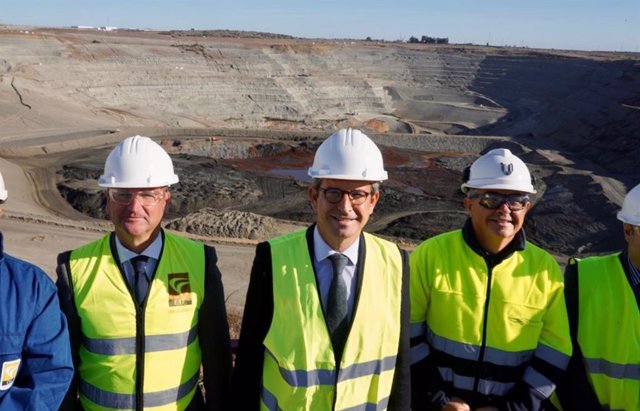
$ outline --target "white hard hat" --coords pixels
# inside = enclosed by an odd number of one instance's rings
[[[536,191],[532,183],[531,175],[525,163],[508,149],[504,148],[499,148],[491,150],[477,159],[471,166],[466,181],[461,185],[461,189],[465,194],[470,188],[483,189],[510,190],[534,194]]]
[[[315,154],[313,165],[308,170],[308,175],[313,178],[349,180],[382,181],[388,178],[387,173],[384,169],[382,154],[373,141],[361,131],[354,129],[341,129],[330,136],[319,146]]]
[[[617,218],[621,221],[633,225],[640,225],[640,185],[636,185],[631,191],[629,191],[625,197],[622,208],[617,214]]]
[[[125,139],[116,146],[106,159],[104,173],[98,180],[98,186],[112,188],[146,188],[167,186],[178,182],[178,177],[174,172],[172,161],[167,152],[158,144],[149,138],[141,136],[133,136]]]
[[[0,201],[4,202],[5,201],[6,201],[8,197],[8,193],[5,185],[4,180],[1,173],[0,174]]]

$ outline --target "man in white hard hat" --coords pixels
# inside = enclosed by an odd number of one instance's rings
[[[574,351],[566,376],[559,385],[557,393],[563,410],[640,410],[640,184],[627,194],[617,217],[622,223],[622,229],[627,245],[627,249],[612,254],[581,259],[571,258],[565,272],[565,289]]]
[[[171,159],[164,149],[148,137],[134,136],[121,141],[109,155],[97,184],[106,189],[108,214],[115,230],[94,242],[58,256],[58,284],[62,307],[67,315],[78,379],[71,388],[63,409],[73,409],[79,402],[84,410],[132,409],[215,410],[225,409],[231,368],[231,356],[222,282],[214,248],[181,237],[163,230],[160,225],[171,198],[169,186],[178,182]],[[202,364],[206,406],[198,382]]]
[[[55,284],[47,274],[34,265],[6,254],[3,247],[3,236],[0,232],[0,410],[54,410],[59,408],[73,375],[73,370],[66,319],[60,309]],[[8,196],[2,176],[0,174],[0,205],[5,203]],[[0,216],[4,213],[0,208]]]
[[[380,198],[379,184],[387,178],[380,151],[369,137],[357,130],[342,129],[332,135],[319,146],[308,174],[314,179],[308,193],[317,221],[307,229],[272,239],[257,246],[246,302],[233,381],[235,410],[340,410],[345,409],[408,410],[410,398],[409,377],[408,258],[396,245],[362,231]]]
[[[524,162],[507,149],[494,149],[479,157],[470,167],[461,188],[466,195],[464,205],[469,218],[462,228],[430,238],[418,246],[411,255],[412,410],[540,410],[545,406],[570,358],[571,348],[561,270],[552,256],[527,240],[522,227],[531,204],[529,195],[535,193],[530,173]]]

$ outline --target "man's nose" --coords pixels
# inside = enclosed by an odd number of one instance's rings
[[[336,204],[339,209],[344,210],[351,210],[352,208],[352,201],[348,192],[343,192],[340,201]]]
[[[142,208],[142,200],[140,196],[137,193],[133,195],[131,200],[129,204],[128,203],[128,208],[133,209],[137,209]]]
[[[499,204],[498,209],[498,210],[506,213],[510,213],[511,211],[511,209],[508,201],[503,201]]]

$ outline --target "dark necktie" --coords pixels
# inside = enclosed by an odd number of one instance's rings
[[[146,265],[148,257],[143,255],[139,255],[131,259],[131,263],[134,269],[135,278],[134,279],[134,288],[136,300],[140,306],[142,305],[146,296],[149,281],[148,280],[146,272]]]
[[[343,254],[336,253],[329,256],[333,269],[333,277],[330,286],[326,311],[327,313],[327,325],[329,329],[333,346],[337,362],[341,357],[348,329],[347,302],[347,294],[346,285],[341,275],[349,259]]]

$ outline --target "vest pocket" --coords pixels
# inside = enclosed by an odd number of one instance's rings
[[[543,323],[542,318],[544,310],[540,308],[510,303],[506,303],[505,314],[506,336],[508,341],[518,340],[528,344],[533,341],[537,341],[543,327]]]

